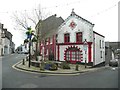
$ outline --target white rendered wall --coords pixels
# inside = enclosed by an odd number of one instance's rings
[[[70,33],[70,41],[71,43],[76,42],[76,33],[78,32],[82,32],[83,33],[83,37],[82,40],[83,42],[86,38],[87,42],[92,42],[93,40],[93,26],[87,22],[81,19],[76,16],[71,16],[59,27],[58,34],[58,43],[64,43],[64,34],[66,33]],[[72,21],[76,23],[76,27],[72,30],[69,26]]]
[[[87,63],[88,63],[88,49],[87,49],[87,52],[86,55],[87,55],[87,57],[85,56],[85,52],[84,52],[83,45],[60,45],[60,48],[59,48],[59,59],[60,59],[60,61],[66,61],[64,60],[64,53],[67,48],[73,46],[72,47],[74,46],[80,48],[80,50],[82,50],[81,54],[83,54],[83,58],[82,59],[83,61],[80,62],[82,62],[85,63],[85,57],[86,57]],[[58,53],[56,54],[56,57],[57,57]],[[57,52],[57,49],[56,49],[56,52]],[[58,59],[58,58],[57,59]]]
[[[103,45],[101,44],[101,48],[100,48],[100,39],[101,41],[104,41],[104,38],[96,34],[94,34],[95,37],[95,61],[94,61],[94,65],[96,65],[101,63],[105,61],[105,43]],[[101,58],[101,51],[102,51],[102,58]],[[101,42],[102,43],[102,42]],[[104,48],[103,48],[104,47]]]
[[[10,54],[10,40],[7,38],[3,38],[3,54],[6,55]],[[7,49],[5,53],[4,51],[5,51],[4,45],[5,46],[9,47],[5,49]]]

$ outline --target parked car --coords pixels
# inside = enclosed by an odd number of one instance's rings
[[[109,65],[109,66],[116,67],[119,65],[118,59],[112,59],[114,60],[110,60]]]
[[[28,50],[24,50],[24,54],[28,54],[29,53]]]
[[[18,54],[22,54],[22,51],[17,51]]]

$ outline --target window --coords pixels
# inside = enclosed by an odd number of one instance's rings
[[[48,38],[46,38],[45,41],[45,45],[48,45]]]
[[[70,61],[80,61],[81,59],[81,52],[76,48],[70,48],[66,51],[65,56],[65,60]]]
[[[101,40],[99,41],[100,45],[100,49],[101,47]]]
[[[68,33],[66,34],[64,34],[64,42],[66,43],[70,42],[70,34]]]
[[[56,44],[58,41],[58,34],[56,34]]]
[[[104,41],[102,41],[102,45],[104,49]]]
[[[82,32],[78,32],[77,34],[76,32],[76,42],[82,42]]]
[[[100,51],[101,57],[102,59],[102,51]]]

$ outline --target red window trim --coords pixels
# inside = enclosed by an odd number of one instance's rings
[[[81,62],[83,58],[83,53],[82,55],[81,52],[78,48],[78,50],[66,50],[65,53],[64,60],[68,61],[69,62]],[[74,56],[74,61],[73,59]],[[77,51],[78,53],[76,53]],[[73,55],[73,53],[74,53],[74,54]],[[68,59],[70,60],[67,60]],[[80,53],[79,53],[79,52],[80,52]]]
[[[76,35],[76,42],[82,42],[82,32],[77,32]]]
[[[69,43],[70,41],[70,34],[69,33],[65,33],[64,36],[64,43]]]

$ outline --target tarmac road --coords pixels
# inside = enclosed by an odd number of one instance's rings
[[[118,70],[116,69],[114,70],[110,68],[100,70],[92,72],[87,73],[83,73],[79,75],[75,76],[68,75],[66,76],[51,76],[44,74],[39,74],[29,73],[18,71],[12,68],[12,65],[23,59],[25,56],[26,55],[18,54],[12,54],[14,55],[5,56],[3,57],[2,62],[2,80],[3,80],[2,84],[2,88],[118,88]]]

